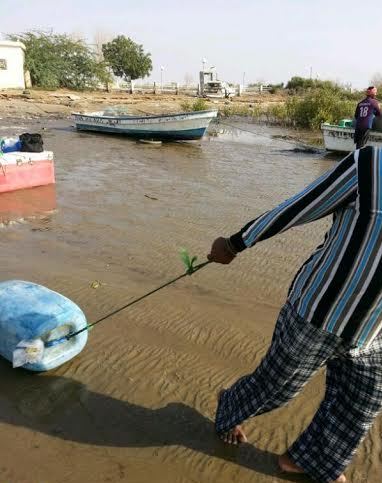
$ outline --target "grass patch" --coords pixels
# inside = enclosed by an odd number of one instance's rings
[[[185,112],[190,112],[207,110],[208,108],[207,103],[204,99],[200,98],[199,98],[193,102],[187,101],[185,101],[181,103],[181,109]]]

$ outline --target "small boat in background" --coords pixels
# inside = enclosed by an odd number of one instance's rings
[[[349,119],[343,119],[336,125],[325,123],[321,124],[321,130],[323,137],[325,147],[328,151],[349,152],[355,150],[354,135],[355,130],[353,126],[353,120]],[[373,127],[371,131],[366,145],[369,145],[377,147],[382,147],[382,126],[379,120],[373,123]]]
[[[217,110],[207,110],[179,113],[175,114],[147,115],[140,116],[115,113],[111,109],[100,112],[84,113],[74,113],[72,114],[77,130],[91,131],[112,133],[130,136],[140,139],[161,140],[169,141],[180,140],[196,140],[202,138],[206,131],[212,119],[217,118]]]
[[[14,151],[0,154],[0,193],[46,185],[55,183],[53,152],[49,151],[35,152],[28,152]]]

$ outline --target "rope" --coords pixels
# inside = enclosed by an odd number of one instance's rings
[[[52,340],[45,343],[45,347],[52,347],[61,343],[65,342],[100,323],[138,302],[142,300],[164,288],[172,284],[186,276],[191,275],[211,263],[209,260],[198,265],[192,267],[187,271],[181,275],[173,279],[158,287],[143,295],[123,306],[104,316],[92,323],[87,325],[80,329],[75,332],[70,333],[65,336],[58,339]]]
[[[228,123],[220,120],[219,118],[218,120],[218,124],[222,124],[241,131],[257,135],[258,136],[263,137],[267,139],[273,139],[275,138],[270,135],[261,133],[261,132],[245,129],[240,127],[235,124]],[[307,149],[313,149],[317,150],[320,149],[315,146],[310,145],[304,143],[299,140],[291,140],[280,138],[283,142],[296,146],[298,146],[298,145]]]
[[[264,134],[260,132],[244,129],[234,124],[228,123],[221,120],[221,115],[219,115],[217,119],[217,124],[222,124],[241,131],[257,135],[258,136],[263,137],[267,139],[275,139],[270,135]],[[303,148],[310,150],[312,149],[316,150],[320,149],[315,146],[306,144],[299,140],[294,140],[280,139],[284,142],[296,146],[300,146]],[[143,110],[138,108],[134,104],[134,109],[146,115],[156,115],[156,114],[149,112]]]

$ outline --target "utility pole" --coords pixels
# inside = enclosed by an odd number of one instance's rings
[[[161,94],[163,90],[163,76],[164,66],[160,66],[161,74]]]

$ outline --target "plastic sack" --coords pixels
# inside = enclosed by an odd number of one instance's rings
[[[43,142],[42,137],[40,134],[36,133],[24,133],[20,135],[21,148],[20,149],[21,152],[43,152],[44,148],[43,147]]]
[[[44,342],[40,339],[33,339],[28,341],[23,340],[20,342],[18,344],[13,352],[13,368],[24,366],[25,364],[41,362],[44,352]]]
[[[21,143],[19,137],[10,137],[6,138],[1,138],[0,141],[0,150],[4,153],[19,151],[20,151],[21,147]]]

